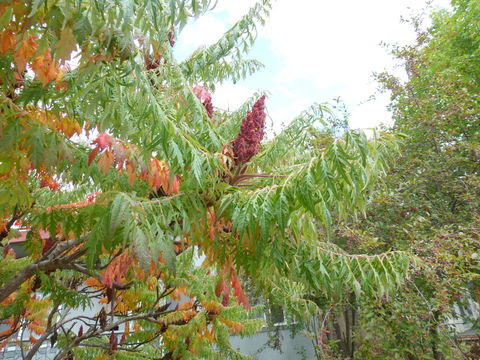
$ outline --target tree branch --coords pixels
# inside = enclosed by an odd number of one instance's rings
[[[12,217],[5,225],[5,226],[4,230],[0,232],[0,242],[6,237],[7,237],[9,232],[11,228],[17,220],[18,220],[26,213],[26,209],[25,211],[18,211],[17,207],[16,205],[12,216]]]
[[[52,309],[48,317],[46,330],[32,347],[24,358],[24,360],[31,360],[33,357],[37,352],[45,340],[49,339],[48,338],[54,330],[55,326],[52,329],[52,321],[55,314],[58,310],[59,309],[59,305],[55,305]]]
[[[61,258],[57,258],[58,255],[69,249],[70,249],[84,241],[85,236],[83,236],[77,239],[64,241],[55,247],[53,251],[47,253],[40,259],[34,263],[27,265],[22,269],[10,280],[2,287],[0,289],[0,303],[8,297],[20,287],[23,283],[31,278],[36,272],[43,271],[50,271],[65,268],[73,261],[85,254],[87,249],[83,247],[79,249],[72,254]]]
[[[105,327],[101,328],[93,327],[81,336],[75,338],[70,344],[66,346],[55,356],[54,360],[61,360],[72,349],[78,346],[84,346],[82,342],[90,338],[101,336],[103,334],[116,329],[121,325],[129,321],[144,320],[155,323],[157,322],[153,318],[170,313],[176,310],[164,310],[161,308],[154,311],[134,316],[127,317],[111,323]],[[179,321],[170,325],[180,325],[184,324],[188,322],[183,319]],[[162,333],[166,330],[166,327],[160,329],[159,332]]]

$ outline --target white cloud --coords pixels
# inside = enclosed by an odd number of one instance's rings
[[[216,13],[220,13],[225,12],[228,16],[224,17],[226,22],[230,24],[230,25],[239,20],[242,16],[246,14],[251,7],[254,6],[257,1],[255,0],[219,0],[219,1],[215,9],[214,9]]]
[[[351,108],[353,123],[358,127],[362,122],[359,116],[365,116],[365,126],[371,126],[382,121],[388,120],[388,114],[384,109],[386,102],[385,98],[359,106],[358,104],[366,100],[374,91],[376,87],[372,84],[371,73],[393,67],[392,59],[379,44],[383,41],[389,43],[407,43],[413,41],[414,33],[410,25],[400,23],[400,15],[408,16],[411,12],[418,13],[424,5],[423,1],[413,0],[391,1],[379,0],[361,1],[351,0],[324,1],[302,0],[290,1],[285,0],[275,3],[270,19],[261,35],[270,41],[274,56],[281,64],[277,80],[284,85],[297,80],[312,81],[317,90],[310,95],[310,102],[328,100],[333,96],[341,96]],[[446,1],[442,0],[438,4],[445,5]],[[374,112],[368,117],[367,110]],[[278,121],[286,121],[281,117]]]
[[[390,117],[385,107],[388,102],[388,96],[379,96],[377,100],[364,103],[374,92],[376,86],[371,77],[372,72],[392,68],[394,64],[387,51],[380,46],[380,42],[393,43],[408,43],[413,41],[414,33],[411,25],[400,23],[400,17],[420,12],[426,3],[416,0],[369,0],[365,1],[351,0],[322,1],[317,0],[279,0],[273,2],[273,10],[265,28],[260,31],[259,35],[269,48],[260,49],[263,53],[270,51],[268,62],[276,64],[275,69],[265,69],[263,78],[271,79],[270,83],[250,82],[248,86],[228,84],[220,86],[214,95],[214,101],[219,107],[234,109],[253,93],[253,88],[261,88],[271,91],[268,107],[275,124],[287,123],[311,103],[331,100],[335,96],[340,96],[347,104],[351,113],[351,127],[371,127],[383,122],[389,122]],[[220,0],[214,10],[186,27],[178,42],[179,52],[185,54],[199,46],[213,43],[257,1],[253,0]],[[435,0],[434,6],[448,7],[448,0]]]
[[[224,110],[235,110],[245,102],[254,92],[254,90],[243,86],[235,85],[228,83],[226,83],[221,85],[217,86],[216,90],[212,97],[213,105]]]
[[[206,14],[190,24],[186,26],[180,35],[178,42],[182,45],[194,48],[201,46],[209,45],[217,41],[223,34],[227,30],[224,22],[218,18],[211,14]]]

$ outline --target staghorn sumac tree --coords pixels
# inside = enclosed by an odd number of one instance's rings
[[[383,293],[398,284],[409,262],[404,252],[370,257],[347,256],[327,242],[332,218],[350,216],[363,208],[376,177],[384,172],[388,155],[397,148],[397,141],[389,135],[366,137],[362,132],[348,131],[338,138],[329,137],[319,145],[318,132],[332,115],[328,107],[317,104],[294,120],[282,133],[268,141],[264,140],[266,97],[258,93],[233,113],[216,110],[209,88],[226,79],[235,80],[260,68],[260,63],[242,58],[252,44],[258,23],[263,23],[271,6],[267,0],[261,0],[215,44],[195,52],[180,65],[172,55],[175,38],[189,19],[202,15],[212,5],[210,1],[137,0],[122,2],[108,0],[51,2],[9,0],[0,5],[0,185],[0,289],[1,347],[23,335],[30,337],[19,343],[26,359],[31,359],[45,341],[59,348],[56,359],[95,359],[118,358],[167,359],[244,358],[228,344],[229,333],[252,334],[262,325],[258,320],[249,320],[250,305],[240,279],[244,276],[268,292],[294,298],[303,283],[329,293],[334,290]],[[22,255],[14,248],[23,235]],[[307,311],[311,303],[299,301]]]

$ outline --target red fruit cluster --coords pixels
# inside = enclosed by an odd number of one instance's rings
[[[237,163],[246,163],[257,153],[260,148],[261,142],[264,136],[265,121],[266,115],[264,110],[265,94],[257,100],[252,109],[242,121],[240,132],[233,142],[233,149],[234,157]]]
[[[48,237],[45,241],[42,251],[42,255],[43,255],[49,251],[55,244],[56,242],[54,238]]]
[[[175,36],[173,31],[170,31],[168,34],[168,40],[171,47],[173,47],[174,46],[176,41],[175,40]]]
[[[213,119],[213,110],[212,97],[209,91],[205,88],[201,86],[198,85],[193,88],[193,91],[196,97],[201,101],[205,108],[209,117]]]

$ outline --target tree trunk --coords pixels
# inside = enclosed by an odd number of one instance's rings
[[[437,346],[438,340],[438,323],[440,316],[440,312],[436,311],[433,314],[433,321],[431,324],[429,329],[431,337],[431,347],[433,356],[435,360],[443,360],[443,354],[439,351]]]

